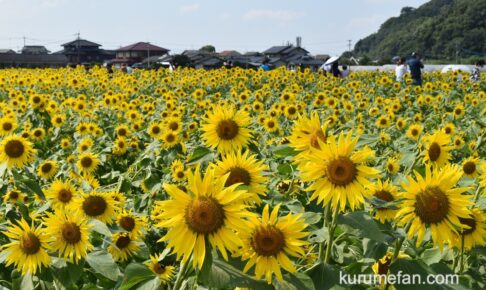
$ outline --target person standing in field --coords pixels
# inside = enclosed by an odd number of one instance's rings
[[[470,78],[471,81],[476,82],[480,80],[480,76],[481,70],[485,63],[483,60],[480,60],[476,62],[475,67],[474,67],[471,75]]]
[[[396,65],[395,71],[396,79],[397,82],[402,82],[404,81],[404,77],[407,72],[407,68],[404,57],[400,57],[397,62]]]
[[[421,86],[422,84],[422,80],[421,71],[424,67],[423,63],[418,59],[418,54],[414,52],[413,52],[411,57],[408,61],[407,64],[408,64],[412,79],[412,84]]]

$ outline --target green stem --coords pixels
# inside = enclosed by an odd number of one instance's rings
[[[323,225],[323,229],[326,228],[328,228],[329,221],[331,217],[330,203],[324,208],[324,212],[323,219],[324,217]],[[320,243],[319,248],[319,261],[324,261],[325,249],[325,241],[324,241]]]
[[[181,266],[174,285],[173,289],[180,289],[180,287],[183,281],[187,267],[189,263],[189,261],[188,261],[185,263],[183,265],[181,261]]]
[[[396,260],[400,252],[402,246],[405,240],[405,237],[402,237],[398,239],[396,245],[392,259],[392,262]],[[405,228],[405,234],[407,234],[411,226],[411,223],[408,223]]]
[[[464,270],[464,240],[465,238],[463,233],[461,236],[461,248],[460,259],[459,264],[460,262],[460,267],[459,274],[462,274]]]
[[[337,217],[339,210],[335,209],[335,211],[332,216],[332,220],[329,231],[329,239],[327,244],[324,262],[327,263],[329,263],[331,258],[331,254],[333,242],[334,234],[335,228],[336,230]]]
[[[473,200],[476,205],[477,202],[479,197],[480,187],[482,187],[478,185],[477,189],[475,193],[474,199]]]
[[[459,261],[458,257],[454,257],[452,268],[452,270],[454,273],[457,266],[458,261]]]

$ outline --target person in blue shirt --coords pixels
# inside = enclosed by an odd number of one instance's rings
[[[262,69],[264,71],[268,71],[270,70],[270,66],[268,65],[268,61],[266,60],[265,59],[261,65],[260,64],[260,69]]]
[[[411,57],[407,62],[411,74],[412,80],[412,84],[421,86],[422,84],[422,80],[421,71],[424,67],[423,63],[418,59],[418,54],[414,52]]]

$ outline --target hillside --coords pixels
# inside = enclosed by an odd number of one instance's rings
[[[357,56],[367,56],[373,59],[388,59],[396,55],[408,55],[414,51],[420,52],[425,58],[430,59],[455,60],[456,55],[462,58],[477,57],[486,54],[486,0],[432,0],[417,8],[407,7],[402,8],[400,16],[391,18],[384,22],[376,33],[372,34],[356,43],[353,54]]]

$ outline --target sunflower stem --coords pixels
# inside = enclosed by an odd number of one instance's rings
[[[181,262],[181,266],[174,285],[173,289],[180,289],[180,287],[183,281],[187,267],[189,263],[188,262],[184,263]]]
[[[329,239],[327,244],[324,262],[327,263],[329,263],[331,258],[331,254],[333,242],[334,234],[335,228],[336,230],[337,217],[339,210],[335,209],[335,211],[332,216],[332,219],[331,224],[329,230]]]
[[[461,249],[459,265],[460,264],[459,274],[462,275],[462,274],[464,270],[464,242],[465,236],[463,233],[461,236]]]
[[[397,242],[392,259],[392,262],[396,260],[400,252],[402,246],[405,240],[405,237],[400,237],[397,241]],[[405,234],[407,234],[411,226],[411,223],[408,223],[405,228]]]
[[[482,187],[478,185],[477,189],[475,193],[473,201],[475,205],[477,202],[479,197],[480,187]]]
[[[328,204],[324,207],[323,224],[323,229],[326,228],[328,228],[328,224],[331,217],[330,205]],[[319,248],[319,261],[324,261],[325,249],[325,241],[324,241],[320,243]]]

